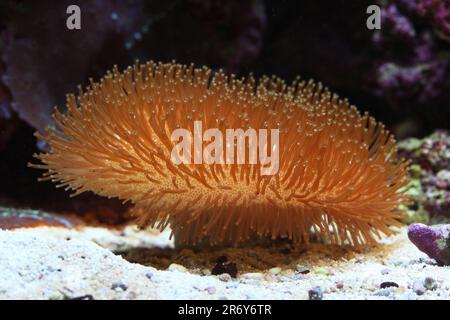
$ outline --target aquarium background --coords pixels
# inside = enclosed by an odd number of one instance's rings
[[[87,86],[90,78],[97,80],[116,64],[122,69],[138,59],[143,62],[150,60],[201,65],[244,76],[251,72],[257,77],[274,74],[290,82],[298,76],[315,79],[381,121],[401,140],[402,155],[411,158],[415,165],[412,175],[416,194],[412,220],[428,221],[430,216],[449,216],[450,188],[449,168],[450,146],[448,133],[450,100],[450,8],[448,2],[428,0],[364,1],[272,1],[268,0],[234,1],[195,0],[149,1],[104,0],[92,1],[4,1],[0,5],[0,147],[0,205],[4,207],[32,208],[79,215],[95,222],[116,225],[127,221],[126,204],[87,194],[71,199],[64,190],[56,189],[51,182],[36,182],[40,172],[26,167],[33,154],[46,149],[46,145],[38,142],[33,134],[52,124],[51,114],[55,105],[64,110],[65,94],[77,92],[77,85]],[[366,25],[367,7],[374,3],[381,7],[381,30],[369,30]],[[76,3],[81,9],[81,30],[68,30],[66,7]]]

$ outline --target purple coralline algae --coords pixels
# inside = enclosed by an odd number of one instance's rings
[[[372,40],[379,53],[379,57],[375,63],[375,78],[376,93],[381,97],[387,97],[391,105],[398,108],[407,103],[412,107],[421,107],[432,104],[442,110],[448,107],[448,92],[450,88],[450,61],[448,57],[448,47],[445,43],[450,35],[450,7],[447,1],[433,0],[395,0],[388,1],[386,6],[382,9],[382,28],[373,35]],[[442,35],[447,35],[443,39]]]
[[[450,135],[448,131],[443,130],[439,130],[422,140],[414,138],[410,138],[399,142],[399,154],[411,160],[412,162],[410,173],[412,179],[411,186],[411,193],[416,203],[416,211],[425,210],[432,222],[438,222],[450,218]]]
[[[410,240],[418,249],[427,254],[430,258],[435,259],[438,264],[445,265],[450,265],[450,224],[444,225],[427,226],[427,225],[416,223],[409,226],[408,231],[408,236]]]
[[[436,32],[443,37],[450,40],[450,4],[448,0],[422,0],[418,2],[418,10],[420,14],[426,17],[430,20],[434,27]]]

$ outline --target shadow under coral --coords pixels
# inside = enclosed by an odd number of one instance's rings
[[[354,258],[360,253],[371,251],[377,254],[387,247],[380,245],[372,245],[359,249],[349,246],[343,246],[320,243],[309,243],[308,245],[294,244],[288,240],[280,239],[274,241],[266,240],[255,243],[250,243],[237,247],[224,247],[195,249],[189,248],[174,249],[170,248],[132,248],[122,252],[115,252],[130,262],[150,266],[163,270],[169,268],[171,264],[181,265],[193,273],[206,274],[215,274],[228,273],[233,276],[233,271],[229,272],[226,267],[235,264],[237,273],[258,272],[265,271],[273,268],[292,269],[299,273],[305,274],[310,272],[310,266],[326,265],[335,261],[350,260]]]

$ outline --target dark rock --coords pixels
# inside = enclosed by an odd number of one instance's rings
[[[323,296],[323,291],[321,287],[320,286],[316,286],[308,291],[309,299],[310,300],[322,300]]]
[[[148,272],[145,274],[146,278],[149,278],[147,279],[152,280],[152,278],[154,274],[152,272]]]
[[[380,285],[380,289],[382,289],[392,287],[397,287],[398,289],[399,285],[398,284],[394,282],[389,282],[390,281],[386,282],[382,282]]]
[[[437,282],[432,278],[430,277],[426,277],[423,282],[424,287],[428,290],[436,290],[438,286]]]
[[[112,290],[121,289],[123,291],[125,291],[129,288],[126,285],[120,282],[116,282],[112,284],[111,288]]]
[[[238,270],[237,269],[237,265],[234,263],[222,264],[224,263],[217,263],[213,268],[211,272],[212,275],[218,275],[226,273],[230,275],[231,277],[236,278]]]
[[[92,295],[88,294],[88,295],[73,297],[74,298],[69,298],[69,300],[95,300],[95,299]]]

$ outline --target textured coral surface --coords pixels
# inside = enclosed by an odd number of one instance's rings
[[[205,238],[211,243],[245,240],[253,236],[287,237],[296,241],[307,241],[312,230],[321,238],[338,243],[349,241],[355,245],[371,242],[382,233],[390,234],[390,226],[398,224],[397,220],[401,215],[396,207],[407,200],[400,189],[405,185],[406,162],[397,160],[395,154],[395,140],[384,127],[366,113],[362,115],[345,100],[341,100],[319,84],[301,81],[288,86],[280,79],[263,77],[256,85],[254,79],[235,79],[220,72],[212,76],[208,68],[196,69],[191,66],[149,63],[128,68],[123,74],[116,69],[98,83],[92,83],[85,93],[80,93],[78,106],[76,96],[68,96],[67,113],[55,112],[56,129],[48,129],[48,136],[38,135],[50,145],[50,152],[39,156],[43,163],[34,167],[48,169],[44,179],[62,182],[57,186],[75,190],[75,195],[89,190],[101,195],[129,200],[136,204],[135,213],[142,225],[157,224],[162,229],[170,222],[181,242],[197,243]],[[173,162],[172,153],[175,143],[171,137],[175,129],[186,128],[194,134],[194,121],[202,122],[203,130],[216,128],[224,134],[226,129],[276,129],[280,131],[280,142],[269,152],[279,154],[279,172],[263,176],[261,163],[249,164],[248,156],[242,165],[233,158],[233,164],[196,164],[192,162],[177,164]],[[249,155],[250,148],[247,144],[244,151]]]

